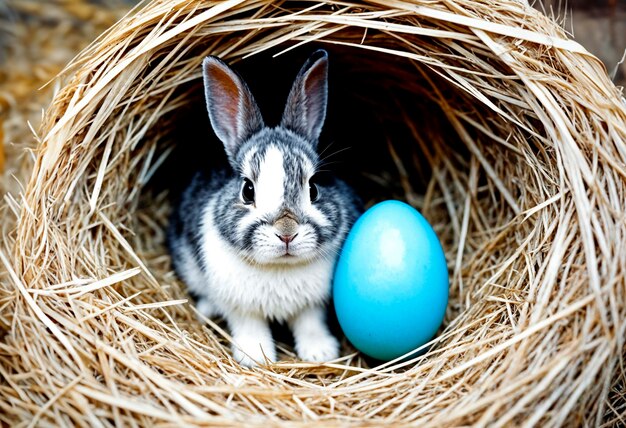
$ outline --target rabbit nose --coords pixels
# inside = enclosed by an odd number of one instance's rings
[[[294,218],[293,214],[289,214],[285,213],[279,219],[274,222],[274,226],[277,230],[276,235],[280,237],[289,237],[294,236],[297,232],[298,227],[298,223]]]
[[[299,234],[295,233],[297,234],[289,235],[276,235],[279,239],[287,245],[295,239],[295,237]]]

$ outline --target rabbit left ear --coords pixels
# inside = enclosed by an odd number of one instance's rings
[[[326,114],[328,86],[328,56],[326,50],[317,50],[304,64],[297,76],[290,91],[281,123],[282,126],[293,131],[306,138],[315,145],[321,133]]]
[[[245,82],[226,64],[216,57],[209,56],[203,60],[203,74],[206,102],[211,124],[217,136],[223,143],[227,154],[230,159],[234,158],[240,145],[253,134],[265,126],[258,106]]]

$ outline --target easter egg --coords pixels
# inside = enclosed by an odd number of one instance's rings
[[[376,359],[388,361],[408,353],[425,344],[435,335],[443,320],[447,306],[449,285],[447,265],[442,247],[432,227],[419,212],[407,204],[397,201],[385,201],[370,208],[356,222],[347,236],[337,263],[333,284],[333,298],[338,321],[346,336],[358,350]]]

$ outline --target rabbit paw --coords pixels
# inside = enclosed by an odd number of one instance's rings
[[[260,341],[258,337],[239,337],[235,338],[236,344],[232,348],[233,356],[236,361],[240,364],[247,367],[254,367],[268,363],[276,362],[276,353],[273,343],[269,342],[264,343]]]
[[[296,351],[299,357],[305,361],[320,362],[324,362],[338,358],[339,354],[339,344],[336,338],[329,333],[324,333],[320,332],[319,334],[300,339],[296,345]]]

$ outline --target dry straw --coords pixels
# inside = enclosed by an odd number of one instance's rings
[[[1,419],[8,424],[106,426],[262,425],[288,423],[379,425],[385,423],[427,425],[623,425],[626,409],[624,355],[626,304],[625,208],[626,106],[600,63],[547,18],[519,1],[457,0],[323,2],[174,0],[143,3],[86,49],[66,70],[65,85],[46,111],[34,171],[21,201],[10,204],[19,214],[16,233],[6,236],[0,260],[6,271],[1,319],[5,335],[0,347]],[[199,324],[181,286],[171,273],[162,231],[169,206],[161,193],[146,190],[146,183],[168,154],[186,104],[198,101],[199,60],[213,53],[240,64],[288,51],[309,53],[313,42],[326,47],[350,77],[364,86],[358,98],[379,120],[388,137],[364,152],[385,153],[393,168],[377,169],[367,160],[360,191],[387,189],[387,197],[401,196],[420,208],[434,224],[445,245],[451,274],[451,302],[445,328],[429,353],[413,361],[370,368],[347,344],[341,360],[319,366],[295,360],[287,347],[281,363],[253,370],[241,368],[229,357],[227,333],[216,323]]]

